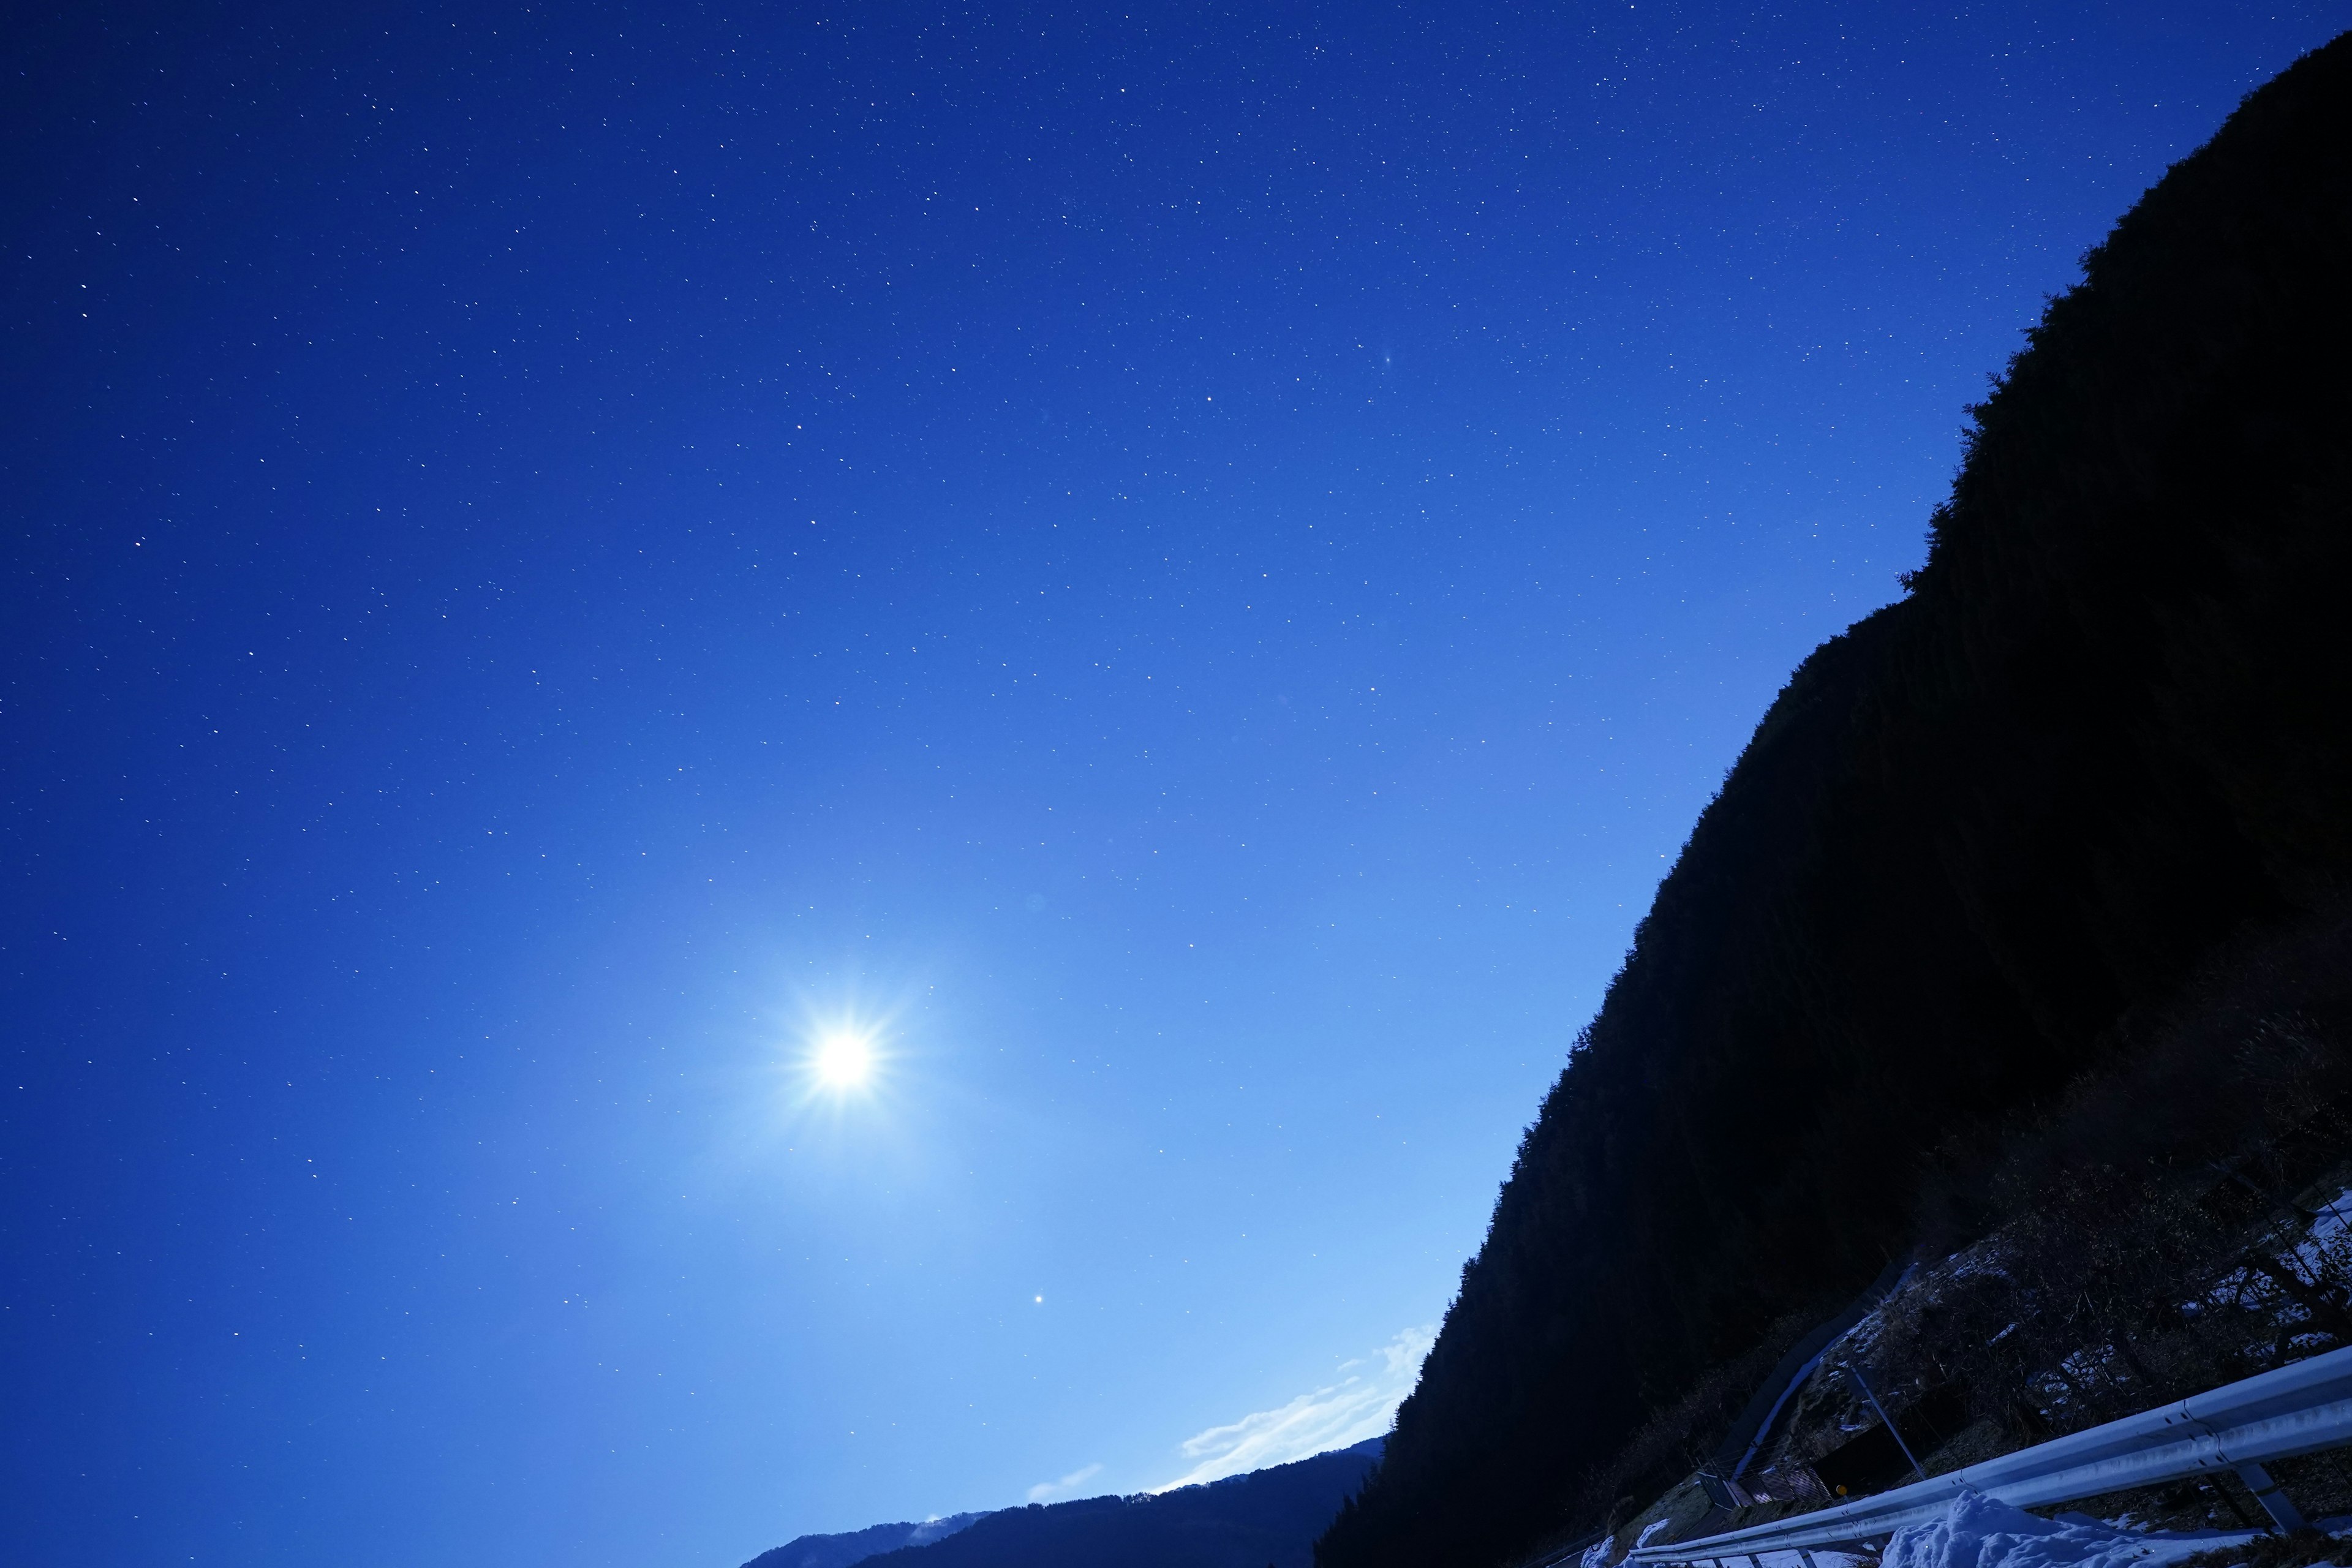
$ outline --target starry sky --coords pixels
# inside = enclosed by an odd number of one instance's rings
[[[1018,6],[56,5],[16,14],[0,99],[0,508],[6,521],[0,762],[0,1450],[13,1549],[43,1563],[730,1566],[797,1533],[1213,1477],[1377,1432],[1414,1372],[1513,1154],[1678,846],[1788,670],[1816,643],[1895,595],[1958,458],[1962,411],[2114,218],[2257,83],[2352,22],[2352,3]],[[871,1045],[866,1083],[820,1082],[810,1053],[845,1033]]]

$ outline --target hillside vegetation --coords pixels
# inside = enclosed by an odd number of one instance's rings
[[[2101,1080],[2165,1097],[2127,1157],[2164,1155],[2149,1140],[2228,1142],[2297,1113],[2238,1085],[2237,1037],[2183,990],[2188,979],[2240,1009],[2268,953],[2328,944],[2352,862],[2352,668],[2344,602],[2352,569],[2352,35],[2252,94],[2208,145],[2173,168],[2084,260],[2084,281],[2051,303],[1966,433],[1964,461],[1906,597],[1825,644],[1791,677],[1663,884],[1625,963],[1530,1130],[1381,1468],[1318,1547],[1319,1568],[1488,1568],[1601,1525],[1622,1498],[1651,1495],[1688,1468],[1691,1451],[1634,1439],[1663,1413],[1734,1405],[1803,1327],[1833,1312],[1933,1227],[1955,1243],[2000,1217],[1982,1172],[2012,1169],[2035,1111]],[[2295,1050],[2328,1058],[2341,1034],[2315,1025]],[[2295,1068],[2323,1099],[2335,1071],[2325,1059]]]

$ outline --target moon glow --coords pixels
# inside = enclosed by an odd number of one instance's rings
[[[817,1078],[830,1087],[845,1089],[859,1087],[869,1078],[872,1068],[872,1054],[867,1042],[862,1037],[849,1033],[838,1033],[825,1037],[819,1045],[814,1062]]]

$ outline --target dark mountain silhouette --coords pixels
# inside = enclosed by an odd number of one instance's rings
[[[904,1521],[877,1525],[848,1533],[804,1535],[755,1557],[744,1568],[846,1568],[881,1553],[905,1547],[925,1545],[950,1536],[987,1515],[983,1512],[968,1512],[920,1522]]]
[[[1529,1131],[1380,1470],[1318,1547],[1321,1568],[1486,1568],[1572,1538],[1688,1468],[1671,1442],[1629,1470],[1644,1424],[1716,1388],[1735,1410],[1777,1355],[1881,1272],[1916,1235],[1930,1150],[2052,1101],[2071,1080],[2136,1049],[2140,1024],[2202,965],[2335,908],[2352,866],[2352,35],[2252,93],[2208,145],[2174,167],[2084,260],[2084,282],[2053,300],[1964,435],[1965,459],[1906,596],[1822,647],[1790,679],[1663,883],[1623,966]]]
[[[828,1559],[816,1568],[845,1568],[854,1561],[871,1568],[1310,1568],[1312,1542],[1376,1463],[1384,1440],[1375,1438],[1351,1447],[1214,1482],[1155,1495],[1115,1496],[998,1510],[931,1544],[908,1545],[866,1557]],[[875,1531],[853,1536],[808,1537],[759,1557],[745,1568],[803,1568],[794,1552],[804,1542],[861,1541]]]

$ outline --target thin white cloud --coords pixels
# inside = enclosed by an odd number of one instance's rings
[[[1041,1502],[1051,1497],[1072,1490],[1098,1474],[1105,1468],[1099,1463],[1092,1463],[1055,1481],[1044,1482],[1030,1488],[1027,1492],[1027,1500],[1033,1503]]]
[[[1347,1374],[1338,1383],[1298,1396],[1278,1409],[1252,1414],[1231,1425],[1210,1428],[1181,1444],[1181,1451],[1194,1466],[1183,1475],[1151,1490],[1163,1491],[1209,1481],[1353,1445],[1390,1430],[1396,1409],[1416,1383],[1422,1363],[1433,1342],[1434,1324],[1406,1330],[1372,1356],[1349,1361],[1338,1370]]]

